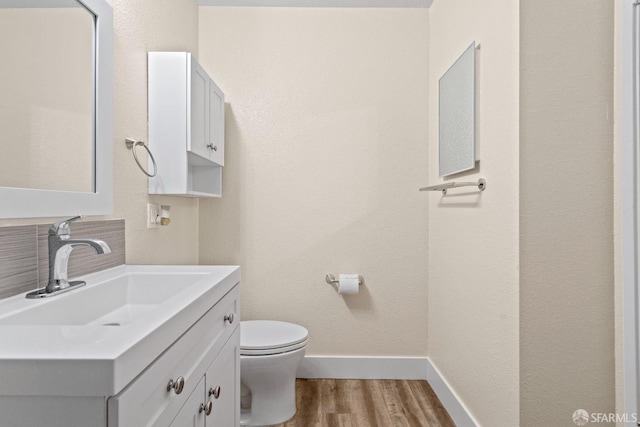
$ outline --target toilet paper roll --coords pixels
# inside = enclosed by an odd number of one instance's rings
[[[359,274],[340,274],[339,277],[338,290],[339,294],[346,295],[350,295],[359,293]]]

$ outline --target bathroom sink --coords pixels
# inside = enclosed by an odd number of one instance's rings
[[[11,384],[11,394],[31,395],[35,383],[40,394],[75,396],[109,396],[117,394],[162,352],[174,342],[234,286],[239,282],[240,275],[238,266],[210,266],[125,265],[76,278],[87,282],[85,286],[50,298],[28,299],[22,294],[0,301],[0,376],[5,384]]]
[[[158,309],[161,305],[182,292],[188,292],[189,287],[206,277],[208,273],[200,272],[187,273],[145,272],[127,272],[108,278],[93,285],[51,298],[42,304],[28,303],[14,313],[0,316],[0,325],[80,325],[121,326],[140,319]]]

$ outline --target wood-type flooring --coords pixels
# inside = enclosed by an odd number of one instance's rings
[[[276,427],[441,427],[455,427],[454,423],[427,382],[418,380],[346,380],[324,379],[297,379],[296,386],[297,412],[294,418]]]

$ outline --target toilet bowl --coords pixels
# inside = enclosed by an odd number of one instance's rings
[[[297,369],[305,354],[308,332],[303,326],[285,322],[261,320],[257,321],[244,321],[240,322],[241,332],[240,357],[241,361],[241,426],[265,426],[282,423],[293,417],[296,412],[295,385]]]

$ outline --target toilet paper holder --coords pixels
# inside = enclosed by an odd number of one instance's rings
[[[334,274],[328,273],[325,277],[325,281],[329,284],[337,288],[338,283],[339,285],[339,280],[335,278]],[[359,275],[358,276],[358,285],[361,286],[363,282],[363,277]]]

